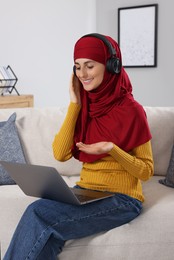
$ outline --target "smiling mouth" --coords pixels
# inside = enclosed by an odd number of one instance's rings
[[[82,81],[84,85],[87,85],[91,83],[92,81],[92,79],[87,79],[89,80],[84,80]]]

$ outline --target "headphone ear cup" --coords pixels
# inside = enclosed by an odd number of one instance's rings
[[[120,59],[116,58],[117,57],[113,57],[111,58],[107,61],[106,66],[107,71],[113,74],[119,74],[121,70],[121,63]]]
[[[74,64],[73,68],[73,72],[76,77],[76,66]]]

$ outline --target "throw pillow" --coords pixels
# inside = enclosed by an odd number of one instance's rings
[[[22,163],[26,163],[22,148],[20,141],[15,123],[16,119],[16,113],[14,113],[9,117],[8,121],[0,122],[0,160],[17,162]],[[10,177],[7,171],[0,165],[0,185],[2,185],[15,184],[14,180]]]
[[[167,173],[165,179],[163,179],[159,180],[160,183],[167,186],[174,188],[174,145],[173,147],[170,160],[169,163],[168,170],[167,168]]]

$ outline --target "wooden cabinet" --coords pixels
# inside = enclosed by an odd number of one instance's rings
[[[34,99],[33,95],[3,95],[5,96],[0,96],[0,109],[5,108],[18,108],[29,107],[33,107],[34,105]]]

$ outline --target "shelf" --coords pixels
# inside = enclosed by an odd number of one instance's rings
[[[1,110],[3,108],[16,108],[33,107],[34,105],[34,99],[33,95],[3,95],[5,96],[0,96],[0,106]]]

